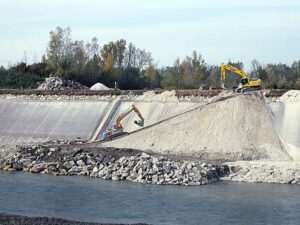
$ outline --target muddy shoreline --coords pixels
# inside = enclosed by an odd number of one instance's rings
[[[5,213],[0,213],[0,224],[3,225],[130,225],[128,224],[120,224],[104,223],[84,222],[76,221],[59,218],[41,217],[30,217],[26,216],[9,214]],[[137,223],[139,224],[134,224],[137,225],[145,225],[147,224]]]

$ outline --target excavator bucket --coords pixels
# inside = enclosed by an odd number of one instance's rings
[[[144,126],[144,119],[142,119],[138,121],[136,119],[134,122],[135,124],[142,127]]]
[[[221,85],[221,89],[226,89],[225,86],[224,82],[222,82]]]

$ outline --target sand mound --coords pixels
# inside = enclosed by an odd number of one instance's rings
[[[261,159],[268,160],[291,160],[290,156],[286,153],[282,146],[281,142],[273,126],[264,102],[259,96],[247,96],[239,95],[229,99],[211,104],[187,113],[185,113],[151,127],[143,129],[137,132],[111,142],[104,143],[103,145],[108,146],[124,148],[130,148],[167,154],[173,154],[185,156],[191,156],[205,159],[220,160],[257,160]]]
[[[280,97],[280,101],[291,102],[300,102],[300,90],[290,90]]]
[[[177,97],[176,98],[176,93],[173,89],[173,91],[165,91],[159,94],[157,94],[153,91],[148,91],[143,93],[143,95],[137,97],[136,100],[139,101],[146,101],[153,102],[157,101],[162,102],[177,102],[179,101]]]
[[[107,87],[101,83],[98,83],[94,84],[91,88],[90,86],[90,90],[109,90],[111,89]]]

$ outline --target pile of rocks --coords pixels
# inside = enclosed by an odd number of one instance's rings
[[[79,148],[75,148],[69,153],[60,154],[62,150],[58,147],[34,146],[20,147],[19,151],[8,158],[0,160],[0,169],[10,171],[18,170],[57,175],[63,175],[70,176],[79,175],[110,180],[125,180],[147,184],[165,184],[188,185],[201,185],[211,183],[220,179],[219,177],[226,175],[228,171],[227,166],[218,166],[207,163],[193,162],[180,162],[171,160],[161,156],[152,156],[145,153],[127,156],[123,156],[117,159],[112,156],[108,157],[101,154],[85,151]]]
[[[300,184],[300,162],[273,162],[251,161],[241,161],[239,162],[234,162],[226,163],[230,170],[230,172],[228,175],[221,178],[222,180],[240,182],[271,183],[294,184]]]
[[[65,79],[60,77],[54,76],[50,76],[50,77],[45,79],[45,80],[42,84],[41,83],[37,89],[40,90],[58,90],[75,89],[87,89],[89,88],[77,82]]]
[[[43,141],[43,145],[59,144],[59,145],[64,144],[80,144],[87,143],[87,140],[84,140],[79,137],[77,137],[77,138],[73,140],[59,139],[51,140],[44,142]],[[20,148],[27,149],[27,150],[31,148],[32,148],[32,146],[30,147],[17,146]],[[35,146],[35,148],[37,147],[39,146]]]

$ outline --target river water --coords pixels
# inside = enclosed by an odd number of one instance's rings
[[[116,182],[97,179],[90,179],[86,177],[59,177],[37,174],[0,172],[0,212],[33,216],[46,216],[85,221],[121,223],[135,223],[142,222],[152,224],[172,225],[181,224],[187,225],[192,224],[204,224],[208,225],[223,224],[241,224],[245,225],[264,224],[275,224],[296,225],[300,224],[300,185],[253,184],[221,182],[205,186],[186,187],[182,186],[166,186],[144,185],[126,182]]]

